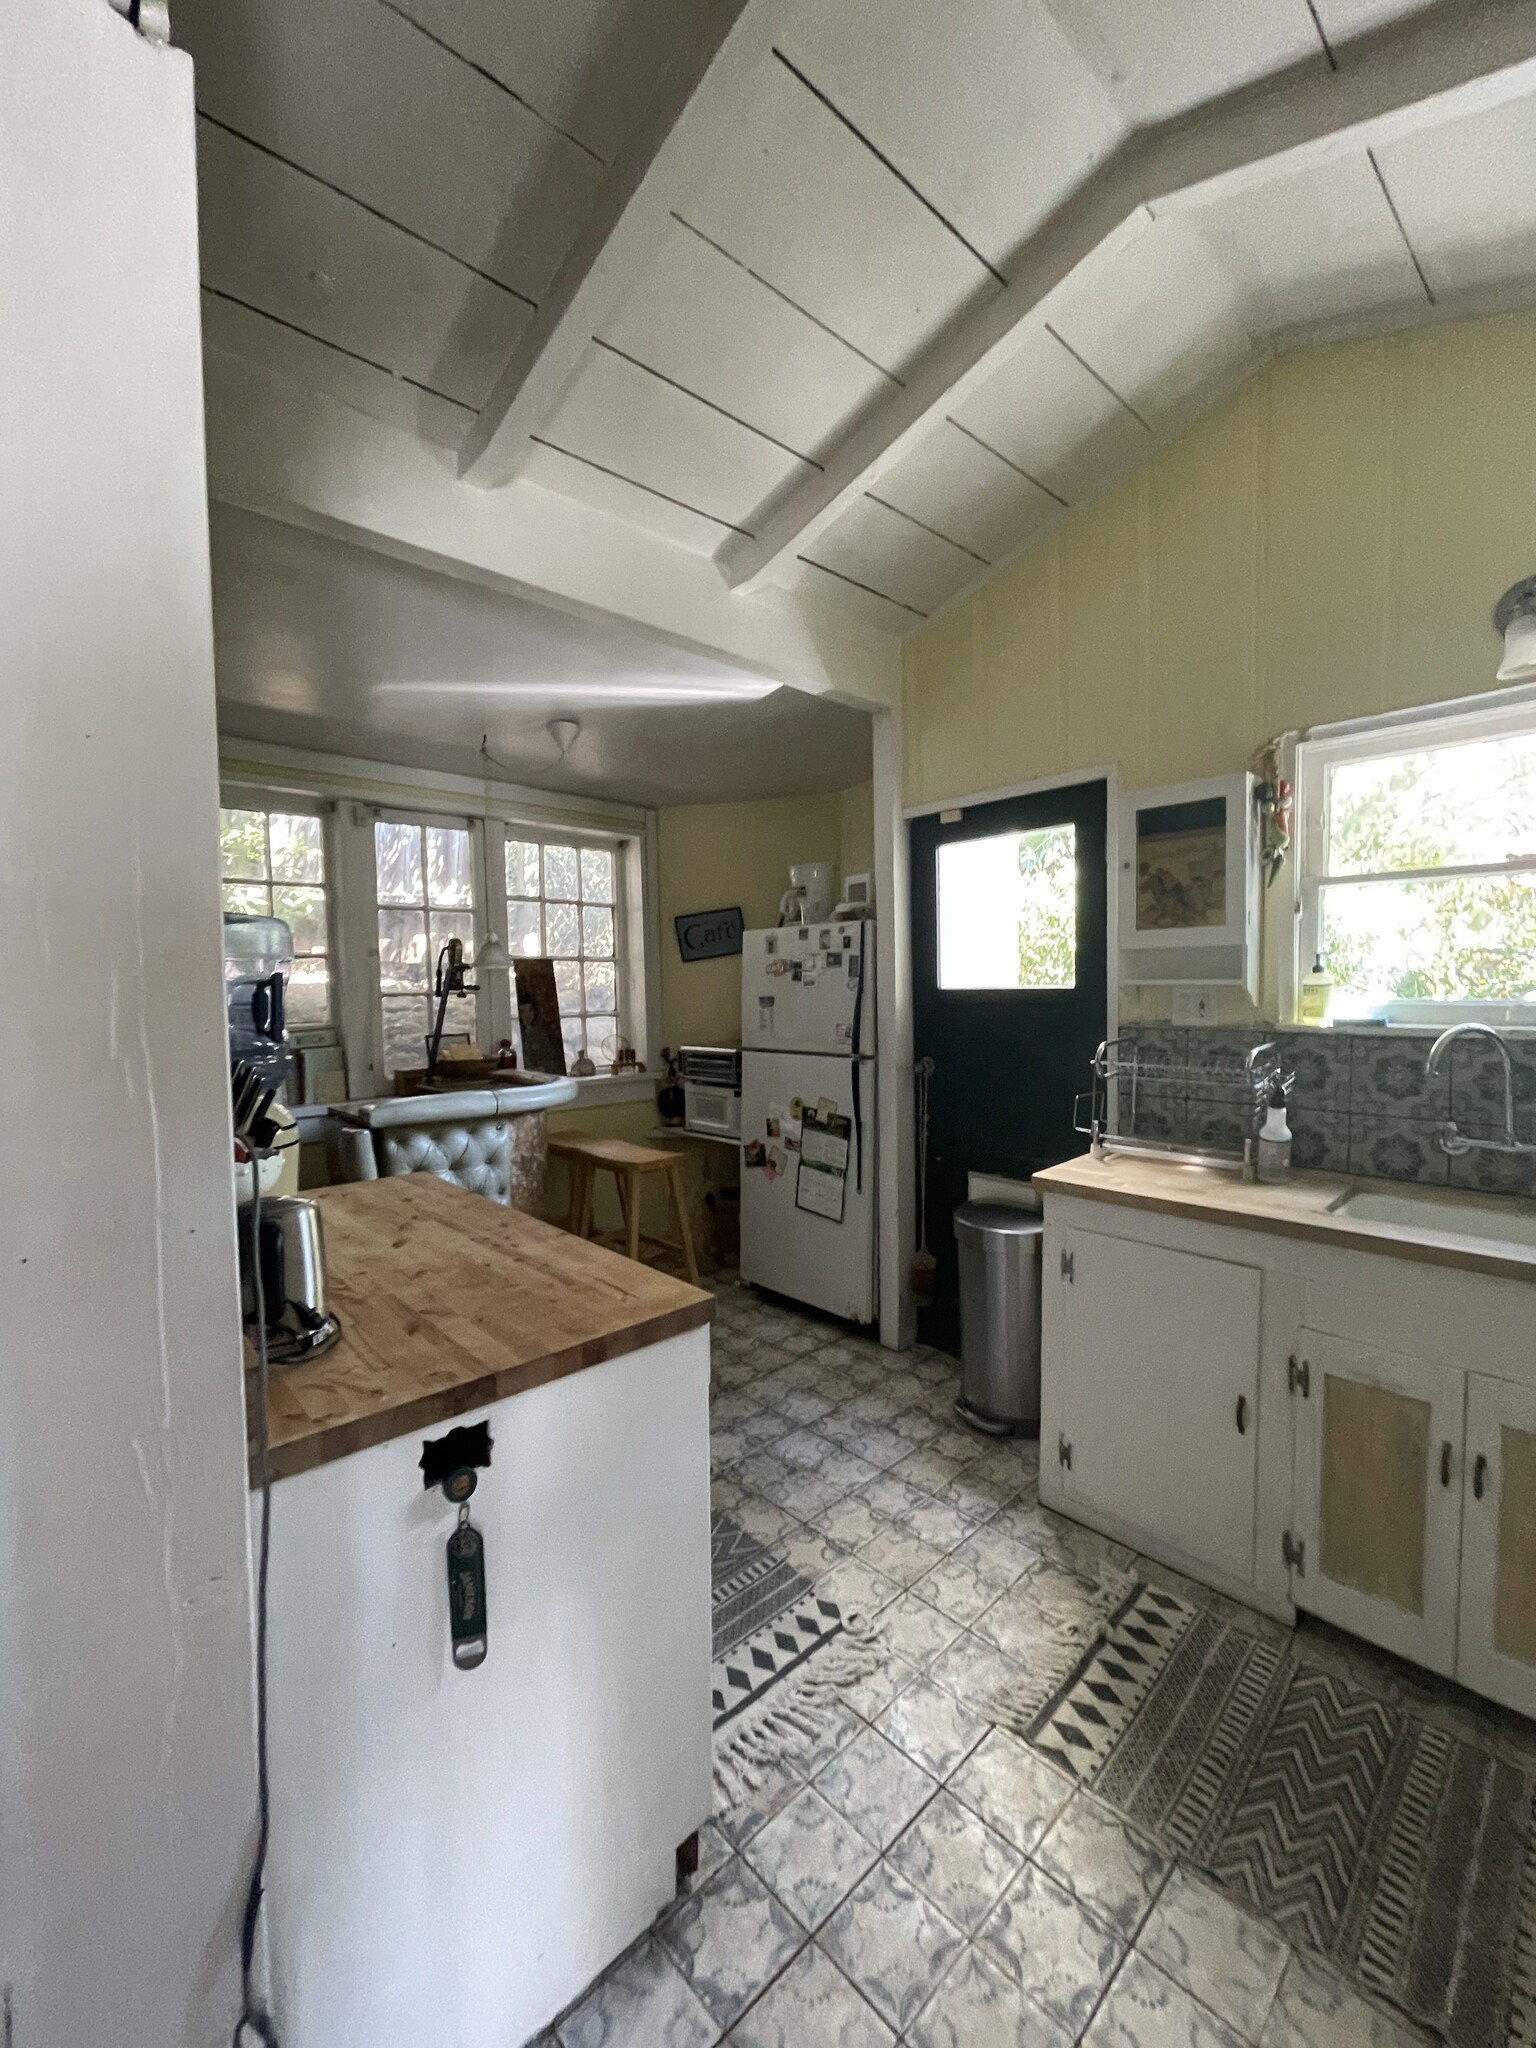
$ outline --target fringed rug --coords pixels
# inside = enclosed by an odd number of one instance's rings
[[[876,1628],[862,1616],[843,1613],[837,1602],[817,1595],[810,1581],[741,1529],[726,1513],[713,1516],[714,1632],[712,1687],[715,1780],[728,1806],[747,1798],[775,1767],[814,1745],[828,1729],[839,1690],[871,1674],[881,1663]]]
[[[994,1716],[1175,1854],[1277,1924],[1292,1942],[1324,1954],[1345,1976],[1459,2048],[1528,2048],[1536,2033],[1536,1774],[1349,1679],[1300,1660],[1294,1640],[1254,1630],[1138,1581],[1126,1592],[1064,1682],[1037,1706],[1026,1687],[991,1702]]]

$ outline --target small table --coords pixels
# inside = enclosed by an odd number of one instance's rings
[[[698,1286],[699,1273],[688,1220],[680,1173],[682,1155],[616,1139],[594,1138],[578,1131],[567,1131],[549,1139],[548,1154],[568,1161],[571,1183],[566,1229],[585,1239],[592,1235],[594,1184],[599,1169],[613,1173],[625,1227],[627,1257],[643,1264],[642,1246],[680,1252],[691,1284]],[[656,1172],[666,1176],[680,1237],[676,1242],[641,1234],[642,1179]]]

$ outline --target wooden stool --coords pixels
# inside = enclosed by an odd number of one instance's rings
[[[690,1283],[699,1285],[699,1274],[688,1221],[680,1171],[683,1155],[615,1139],[594,1138],[580,1132],[567,1131],[548,1139],[548,1155],[567,1160],[571,1183],[566,1227],[578,1236],[591,1237],[596,1173],[603,1169],[613,1174],[625,1227],[627,1257],[642,1263],[642,1244],[681,1253]],[[677,1243],[641,1234],[642,1181],[648,1174],[665,1173],[680,1234]]]

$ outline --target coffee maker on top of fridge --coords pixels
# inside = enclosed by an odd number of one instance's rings
[[[857,1323],[876,1317],[876,1208],[877,1162],[875,924],[864,917],[842,921],[826,918],[743,934],[741,1278]]]

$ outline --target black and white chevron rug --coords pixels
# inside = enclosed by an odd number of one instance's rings
[[[1536,2039],[1536,1775],[1410,1709],[1301,1658],[1294,1640],[1254,1630],[1139,1583],[1120,1602],[1071,1675],[1023,1726],[997,1701],[996,1717],[1174,1853],[1275,1922],[1293,1943],[1319,1951],[1356,1984],[1393,2004],[1455,2048],[1525,2048]]]
[[[871,1674],[880,1663],[876,1629],[862,1616],[844,1613],[837,1602],[817,1593],[811,1581],[718,1510],[712,1520],[713,1606],[712,1694],[715,1778],[728,1804],[739,1804],[782,1762],[817,1743],[830,1723],[839,1690]]]

